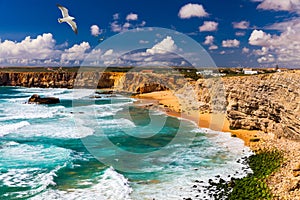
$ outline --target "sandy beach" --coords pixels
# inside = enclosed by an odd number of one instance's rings
[[[182,112],[180,104],[171,91],[161,91],[159,92],[155,92],[137,95],[135,97],[142,100],[146,100],[154,102],[151,106],[155,109],[159,109],[171,116],[186,118],[195,122],[202,128],[208,128],[214,130],[231,133],[233,137],[237,137],[243,140],[246,146],[248,146],[254,151],[261,149],[272,149],[276,148],[284,153],[284,162],[281,168],[269,177],[267,180],[268,185],[274,195],[274,199],[283,200],[296,199],[300,199],[300,165],[299,161],[300,153],[300,146],[299,142],[293,141],[283,138],[277,138],[273,133],[264,133],[259,131],[241,130],[243,129],[231,130],[230,125],[225,115],[220,115],[209,113],[186,114]],[[258,139],[256,141],[252,139]]]
[[[224,114],[202,113],[193,113],[187,114],[181,111],[182,109],[178,100],[171,91],[160,91],[156,92],[141,94],[134,97],[142,99],[152,100],[158,104],[158,108],[166,113],[171,116],[180,117],[191,120],[198,124],[199,127],[203,128],[207,128],[218,131],[227,132],[231,132],[233,137],[237,137],[241,139],[245,142],[245,145],[250,146],[251,144],[250,140],[258,137],[261,133],[258,131],[245,130],[239,129],[235,130],[231,130],[229,122]]]

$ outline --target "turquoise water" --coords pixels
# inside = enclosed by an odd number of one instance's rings
[[[160,112],[152,110],[146,110],[135,106],[133,99],[120,96],[109,96],[101,95],[97,98],[91,98],[92,91],[82,92],[80,96],[76,95],[78,91],[63,89],[18,88],[0,86],[0,199],[125,199],[181,199],[190,197],[194,199],[204,199],[204,192],[192,189],[196,179],[205,182],[217,175],[226,178],[230,175],[240,177],[245,175],[248,171],[241,170],[244,166],[235,161],[250,153],[239,139],[231,138],[229,133],[221,133],[198,128],[191,122],[167,116]],[[30,96],[35,93],[45,96],[53,96],[61,98],[61,103],[54,105],[37,105],[25,103]]]

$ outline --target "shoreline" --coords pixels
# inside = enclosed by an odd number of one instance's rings
[[[281,200],[292,199],[300,199],[300,142],[295,141],[284,138],[283,137],[279,138],[273,133],[266,133],[258,131],[253,131],[240,129],[236,130],[230,130],[229,121],[227,120],[225,115],[221,115],[221,119],[223,123],[221,130],[215,130],[222,132],[230,132],[232,137],[237,137],[244,141],[244,145],[249,147],[254,152],[264,149],[267,150],[277,149],[283,153],[284,160],[280,168],[268,177],[267,177],[266,181],[275,199]],[[214,116],[212,113],[200,113],[198,117],[182,114],[179,109],[179,104],[176,100],[176,97],[169,91],[161,91],[159,92],[155,92],[136,95],[132,98],[139,99],[140,101],[147,100],[149,104],[143,107],[150,109],[156,109],[161,111],[170,116],[187,119],[196,123],[201,128],[208,128],[214,131],[214,127],[221,128],[210,122]],[[254,141],[250,140],[254,139]]]
[[[215,131],[226,132],[230,132],[233,137],[237,137],[244,141],[245,146],[249,146],[253,151],[255,149],[251,148],[257,145],[253,144],[258,142],[251,142],[252,139],[260,138],[261,132],[256,130],[246,130],[242,129],[232,130],[230,128],[229,121],[227,120],[225,115],[221,115],[209,113],[202,113],[190,115],[180,112],[180,106],[175,96],[169,91],[162,91],[158,92],[153,92],[149,93],[141,94],[134,96],[135,99],[143,100],[147,100],[151,103],[153,103],[152,107],[161,111],[165,112],[167,115],[179,118],[181,118],[193,121],[198,127],[203,128],[207,128]],[[214,119],[221,120],[219,121],[224,125],[216,124]]]

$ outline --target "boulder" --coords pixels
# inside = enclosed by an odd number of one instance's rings
[[[43,97],[43,98],[36,94],[33,95],[29,98],[28,103],[46,104],[55,104],[60,103],[60,102],[59,98],[51,97]]]

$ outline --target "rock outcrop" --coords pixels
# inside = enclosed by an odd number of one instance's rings
[[[0,86],[18,86],[29,87],[52,88],[108,88],[112,88],[116,79],[124,73],[110,72],[50,72],[0,72]]]
[[[285,137],[289,139],[300,140],[300,73],[296,71],[292,72],[284,73],[277,73],[269,75],[251,76],[247,77],[231,78],[224,79],[224,84],[226,89],[228,105],[227,110],[227,115],[232,128],[240,128],[252,130],[258,130],[275,133],[279,137]]]
[[[43,97],[43,98],[36,94],[33,95],[29,98],[28,103],[44,104],[55,104],[60,103],[60,102],[59,98],[51,97]]]
[[[244,76],[223,78],[222,81],[223,90],[221,89],[216,93],[213,92],[213,80],[198,80],[195,87],[198,93],[198,97],[200,104],[200,111],[207,112],[222,112],[222,105],[224,105],[226,110],[228,120],[232,129],[237,129],[258,130],[266,132],[273,133],[277,136],[295,140],[300,140],[300,71],[290,71],[289,72],[249,76]],[[216,104],[219,108],[221,104],[221,109],[213,109]]]

